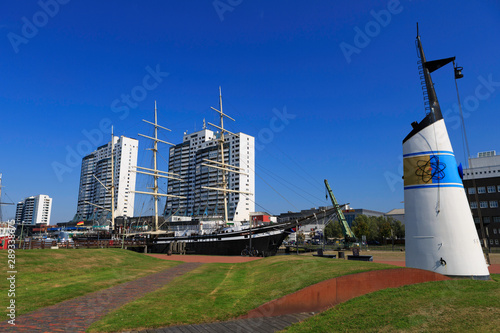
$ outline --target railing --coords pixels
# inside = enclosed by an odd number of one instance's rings
[[[40,240],[36,240],[16,241],[15,243],[16,249],[67,249],[90,248],[110,248],[133,247],[141,247],[146,245],[146,241],[142,240],[111,240],[84,240],[64,241],[60,242],[53,240],[54,241]]]

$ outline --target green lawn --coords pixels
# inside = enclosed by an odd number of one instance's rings
[[[52,250],[46,249],[44,250],[16,250],[16,288],[15,295],[17,316],[25,313],[91,292],[135,279],[176,265],[179,263],[154,258],[130,251],[118,249],[64,249]],[[4,290],[1,305],[5,310],[9,300],[7,293],[8,288],[7,279],[7,251],[0,251],[1,266],[5,276],[0,279],[0,290]]]
[[[394,266],[364,262],[359,262],[300,256],[277,256],[251,262],[236,264],[206,264],[175,280],[163,288],[149,294],[110,313],[90,327],[90,332],[116,331],[149,327],[157,327],[180,324],[207,322],[230,319],[246,313],[264,303],[330,278],[376,269],[395,268]]]
[[[163,288],[151,293],[108,314],[89,328],[90,332],[103,332],[225,320],[244,314],[264,303],[330,278],[371,270],[397,267],[373,263],[335,260],[305,256],[276,256],[256,261],[238,264],[206,264],[178,278]],[[500,275],[492,275],[493,281],[456,280],[425,283],[380,291],[353,299],[289,328],[289,332],[443,332],[495,332],[500,326]],[[115,249],[89,249],[67,250],[16,250],[16,306],[18,315],[71,298],[128,281],[174,266],[179,262],[166,261],[125,250]],[[7,271],[7,250],[0,253],[3,272]],[[0,285],[1,290],[8,290],[7,279],[1,278]],[[7,306],[7,292],[0,305]]]
[[[285,332],[476,332],[480,333],[489,332],[498,332],[500,325],[500,275],[492,275],[493,281],[454,280],[426,283],[379,291],[359,297],[338,305],[303,322],[289,327]]]

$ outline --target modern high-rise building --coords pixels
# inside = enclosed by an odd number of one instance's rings
[[[48,195],[42,195],[33,196],[26,198],[22,201],[17,204],[16,215],[15,220],[16,224],[27,224],[32,225],[43,224],[50,225],[50,219],[52,200]]]
[[[464,170],[464,176],[463,180],[470,206],[478,232],[480,238],[482,235],[480,225],[480,213],[485,229],[491,225],[495,224],[495,230],[494,235],[497,235],[496,228],[500,226],[500,209],[499,205],[500,199],[500,155],[497,155],[495,151],[489,151],[487,152],[480,152],[476,158],[469,158],[469,168]],[[498,239],[496,239],[496,245],[495,242],[489,245],[499,246]],[[490,241],[494,240],[490,238]]]
[[[82,163],[77,210],[77,218],[84,220],[98,219],[103,216],[110,217],[111,203],[111,192],[108,190],[112,184],[111,159],[112,143],[110,141],[82,159]],[[136,175],[134,167],[137,165],[138,145],[138,140],[122,136],[120,137],[115,136],[113,139],[113,154],[115,197],[115,216],[133,216],[134,212],[134,194],[136,179]],[[98,207],[98,206],[106,208],[104,209]]]
[[[169,179],[167,193],[171,195],[182,196],[186,198],[177,198],[167,197],[165,208],[165,216],[177,215],[198,217],[207,216],[224,216],[223,192],[207,189],[203,187],[221,188],[222,184],[222,169],[205,166],[207,159],[221,163],[220,144],[220,133],[206,129],[193,133],[184,135],[183,142],[170,148],[169,157],[169,172],[179,175],[182,180]],[[250,213],[255,211],[255,171],[255,141],[253,137],[243,133],[224,135],[224,159],[225,163],[239,168],[240,173],[226,172],[227,188],[232,191],[251,193],[247,194],[232,192],[227,193],[228,213],[229,219],[236,221],[248,221]]]

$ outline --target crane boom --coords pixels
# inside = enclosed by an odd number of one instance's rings
[[[331,189],[327,179],[325,179],[324,182],[329,195],[333,205],[342,228],[342,232],[347,240],[347,238],[354,239],[355,242],[355,236],[353,232],[350,228],[340,207]]]

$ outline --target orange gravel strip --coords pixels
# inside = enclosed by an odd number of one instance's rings
[[[146,254],[149,256],[161,259],[167,260],[187,262],[206,263],[236,263],[247,262],[261,259],[261,257],[253,257],[231,256],[214,256],[192,255],[171,255],[169,256],[165,254]]]

